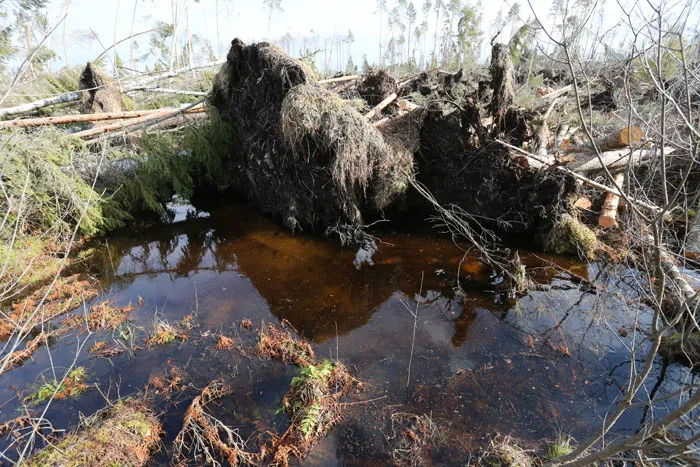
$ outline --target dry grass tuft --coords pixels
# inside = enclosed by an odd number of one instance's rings
[[[109,347],[106,342],[101,341],[94,344],[94,345],[89,348],[89,353],[93,354],[94,357],[99,358],[110,358],[119,354],[125,350],[118,347]]]
[[[68,277],[59,277],[52,287],[48,284],[38,289],[23,299],[13,303],[7,317],[0,317],[0,338],[6,338],[18,329],[23,329],[28,332],[39,325],[71,311],[82,303],[97,296],[96,282],[87,280],[80,280],[78,274]],[[35,312],[41,303],[40,310]]]
[[[246,318],[244,318],[241,322],[240,326],[245,329],[251,329],[253,326],[253,324],[251,320]]]
[[[50,336],[50,334],[45,332],[40,332],[37,336],[26,342],[24,349],[15,351],[6,357],[8,359],[8,363],[5,367],[3,372],[0,372],[0,375],[20,365],[32,356],[42,343],[47,343]]]
[[[481,460],[485,465],[498,465],[508,467],[531,467],[535,464],[532,456],[528,452],[518,445],[517,441],[509,436],[498,435],[491,440],[489,447]]]
[[[181,391],[183,387],[184,377],[184,371],[168,362],[170,369],[161,375],[152,374],[149,378],[147,389],[152,388],[156,390],[156,393],[160,393],[167,396],[173,391]]]
[[[133,305],[129,304],[123,307],[116,307],[112,306],[114,299],[109,299],[92,306],[89,310],[86,316],[76,315],[68,317],[65,322],[66,326],[72,328],[78,328],[86,324],[91,330],[104,329],[114,330],[129,319],[129,315],[134,309]]]
[[[225,351],[232,350],[235,346],[235,340],[229,337],[223,335],[219,335],[217,342],[214,346],[215,349]]]
[[[440,433],[437,426],[428,415],[417,415],[406,413],[394,413],[391,417],[391,422],[393,435],[389,440],[392,458],[397,465],[402,465],[414,466],[427,464],[425,458],[427,449],[431,446],[437,446],[440,442]]]
[[[301,340],[295,339],[289,331],[278,328],[273,324],[267,324],[263,323],[259,332],[258,353],[261,357],[278,359],[286,363],[294,363],[301,366],[308,366],[314,361],[315,357],[314,353],[310,345],[306,342]]]
[[[156,318],[154,322],[153,329],[146,341],[147,345],[150,347],[169,344],[173,342],[178,338],[183,341],[187,340],[187,336],[185,332],[172,325],[167,321],[162,319]]]
[[[157,419],[146,406],[139,402],[131,400],[118,403],[85,419],[82,424],[82,428],[40,451],[28,459],[26,463],[29,467],[50,466],[94,466],[117,465],[140,466],[145,464],[149,457],[149,452],[158,444],[162,431],[161,426]]]

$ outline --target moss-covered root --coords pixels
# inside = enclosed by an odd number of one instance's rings
[[[576,254],[585,259],[594,259],[598,246],[598,242],[595,233],[577,219],[568,214],[564,214],[554,226],[545,242],[545,249],[561,254],[566,253]]]
[[[107,465],[140,466],[144,465],[148,459],[150,450],[158,443],[161,433],[161,426],[156,417],[140,402],[130,400],[121,402],[86,419],[80,430],[43,449],[28,459],[26,465],[34,467],[45,466],[103,466]]]
[[[661,345],[659,349],[660,354],[666,359],[684,364],[688,364],[693,366],[700,362],[700,333],[696,332],[685,335],[679,332],[674,332],[669,335],[662,338]]]

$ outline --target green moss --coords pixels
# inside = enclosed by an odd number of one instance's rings
[[[668,360],[694,365],[700,362],[700,332],[695,332],[685,335],[679,332],[674,332],[662,338],[661,345],[659,349],[659,353]]]
[[[124,110],[127,111],[132,111],[137,109],[137,105],[134,100],[130,97],[125,95],[124,97],[123,95],[123,102]]]
[[[100,412],[86,419],[81,430],[68,435],[60,441],[40,451],[28,459],[26,465],[33,467],[44,466],[69,466],[102,465],[135,466],[142,465],[147,461],[149,450],[156,445],[160,437],[161,427],[157,420],[146,407],[133,401],[125,401],[116,404],[107,410]]]
[[[565,213],[561,218],[558,224],[554,226],[545,244],[546,249],[561,254],[567,253],[576,254],[585,259],[594,259],[598,244],[595,233],[575,218]]]

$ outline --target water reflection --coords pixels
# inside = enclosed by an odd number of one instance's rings
[[[386,423],[392,411],[430,414],[456,442],[435,454],[435,462],[451,465],[463,460],[465,450],[484,442],[488,433],[509,433],[535,441],[561,430],[579,437],[588,435],[618,396],[629,370],[630,357],[626,349],[634,335],[622,339],[616,332],[621,327],[643,326],[648,315],[633,293],[635,277],[631,272],[542,255],[520,254],[535,280],[554,289],[531,292],[515,301],[505,300],[494,288],[490,269],[462,252],[448,239],[419,233],[399,234],[386,230],[377,233],[383,241],[379,251],[357,268],[357,252],[341,248],[334,242],[288,232],[247,206],[236,204],[212,210],[209,217],[181,210],[174,223],[121,232],[100,243],[88,267],[119,305],[143,297],[145,305],[132,314],[135,327],[148,328],[156,311],[173,322],[195,312],[201,328],[189,343],[139,351],[133,356],[123,355],[109,363],[80,356],[77,364],[89,366],[92,380],[128,383],[120,392],[124,396],[143,388],[151,373],[172,362],[188,368],[196,388],[223,374],[236,389],[236,396],[218,409],[248,437],[264,422],[269,427],[280,421],[273,413],[295,370],[261,363],[253,359],[215,354],[210,336],[248,317],[253,321],[286,321],[313,343],[316,355],[338,357],[367,385],[363,400],[379,399],[382,403],[350,405],[345,421],[313,452],[307,463],[358,465],[387,462]],[[12,396],[17,387],[26,387],[50,359],[60,366],[72,363],[74,342],[66,340],[55,345],[50,356],[42,348],[31,361],[0,380],[0,398]],[[76,403],[86,412],[98,410],[103,402],[95,391],[77,400],[56,403],[48,414],[58,427],[70,427],[76,423]],[[683,381],[683,370],[658,366],[649,382],[649,391],[663,395]],[[169,442],[176,435],[186,404],[162,409]],[[642,421],[663,415],[663,408],[651,414],[641,407],[622,421],[621,431],[635,431]],[[250,331],[246,338],[253,344],[255,334]]]

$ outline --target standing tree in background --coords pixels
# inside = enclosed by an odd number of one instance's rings
[[[283,10],[281,6],[281,0],[263,0],[264,7],[268,9],[268,14],[267,37],[269,41],[270,30],[273,11],[278,11],[282,12]]]
[[[461,67],[473,66],[478,62],[481,45],[481,15],[477,6],[465,6],[461,12],[461,17],[458,23],[458,41],[460,58],[456,66]]]
[[[417,12],[412,2],[408,2],[406,9],[406,20],[408,24],[408,29],[407,38],[408,42],[407,51],[407,62],[410,70],[412,67],[411,61],[414,54],[412,53],[411,48],[411,37],[413,33],[412,25],[416,22],[417,16]]]

